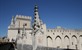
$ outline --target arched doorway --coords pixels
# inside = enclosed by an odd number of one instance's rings
[[[65,47],[66,49],[70,49],[69,48],[70,41],[68,36],[66,35],[64,38],[65,43],[64,41]]]
[[[57,48],[61,48],[61,41],[62,43],[61,38],[62,37],[58,36],[55,38],[56,43],[55,43],[57,47]]]
[[[82,35],[79,36],[80,40],[79,42],[80,44],[80,50],[82,50]]]
[[[52,38],[49,36],[47,36],[47,47],[52,47],[53,46],[52,42]]]
[[[74,49],[77,49],[77,38],[74,34],[72,37],[72,45]]]

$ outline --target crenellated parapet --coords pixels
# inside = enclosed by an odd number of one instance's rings
[[[31,17],[29,16],[20,15],[16,15],[16,18],[14,19],[18,19],[27,20],[31,20]]]
[[[10,28],[23,28],[23,25],[26,24],[27,26],[25,27],[30,28],[30,25],[31,25],[31,17],[30,16],[18,15],[12,17],[11,24],[9,25],[8,29],[10,29]],[[28,24],[28,25],[27,24]]]

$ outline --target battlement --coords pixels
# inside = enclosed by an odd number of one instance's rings
[[[16,14],[16,19],[26,19],[29,20],[27,19],[31,20],[31,17],[29,16],[17,15]]]

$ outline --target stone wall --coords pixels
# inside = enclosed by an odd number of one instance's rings
[[[75,50],[73,49],[68,49],[60,48],[56,48],[46,47],[38,46],[36,50]],[[26,50],[32,50],[32,48],[33,50],[32,45],[23,45],[19,44],[18,46],[17,44],[17,50],[23,50],[21,49]]]

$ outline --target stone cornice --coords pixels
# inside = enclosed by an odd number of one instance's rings
[[[23,30],[23,28],[8,28],[8,30],[19,30],[17,29]],[[33,30],[30,28],[25,28],[25,30]]]
[[[16,18],[16,19],[25,20],[31,21],[31,19],[20,18]]]

